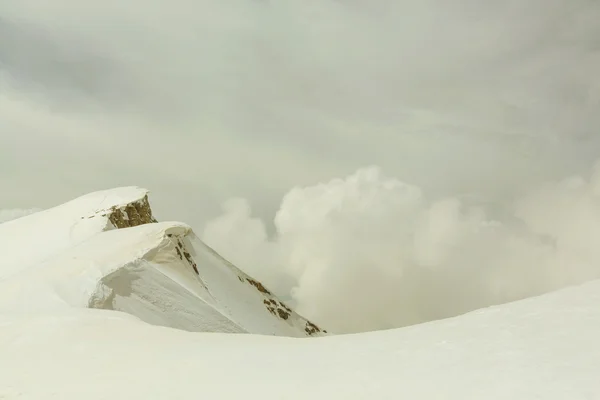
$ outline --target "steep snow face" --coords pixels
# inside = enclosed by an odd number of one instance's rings
[[[600,346],[595,345],[600,333],[600,281],[535,298],[483,310],[451,319],[394,330],[302,340],[278,337],[192,333],[144,324],[125,314],[98,310],[70,309],[68,313],[38,316],[0,314],[0,398],[37,399],[59,398],[64,399],[184,399],[198,395],[213,399],[265,398],[295,400],[317,399],[508,400],[586,400],[600,398]]]
[[[262,284],[243,273],[197,239],[188,225],[174,222],[157,223],[152,214],[145,189],[123,188],[81,197],[64,205],[1,225],[0,235],[9,261],[1,266],[3,273],[0,277],[0,312],[52,313],[73,308],[99,308],[126,312],[148,323],[193,331],[252,333],[303,337],[322,334],[320,329],[294,312],[267,290]]]

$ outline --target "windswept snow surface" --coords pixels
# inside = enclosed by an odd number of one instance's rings
[[[116,213],[123,218],[118,222],[126,225],[127,213],[119,211],[131,204],[143,204],[148,191],[138,188],[120,188],[84,196],[58,207],[0,225],[0,241],[4,258],[0,266],[0,312],[11,313],[19,312],[52,314],[74,308],[99,308],[126,312],[148,323],[191,331],[239,333],[256,333],[269,335],[308,336],[321,334],[314,325],[291,310],[259,283],[229,263],[195,237],[190,227],[178,222],[149,223],[115,230],[112,216]],[[154,221],[148,204],[146,219]]]
[[[199,396],[209,399],[305,399],[518,400],[588,400],[600,398],[600,346],[595,345],[600,334],[600,281],[582,286],[445,320],[394,330],[310,339],[200,333],[193,333],[145,324],[125,314],[102,310],[71,310],[50,315],[0,315],[0,399],[186,399]]]
[[[101,212],[105,211],[114,206],[119,207],[143,198],[149,191],[138,187],[125,187],[91,193],[50,209],[31,214],[21,218],[0,224],[0,243],[2,247],[2,264],[0,268],[0,279],[14,273],[27,268],[64,251],[107,229],[108,218],[101,216]],[[96,215],[99,218],[88,218]]]

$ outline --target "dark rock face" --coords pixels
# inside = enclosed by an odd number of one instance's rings
[[[130,203],[120,208],[112,207],[107,214],[109,216],[109,220],[115,227],[119,229],[138,226],[144,224],[155,223],[158,221],[153,217],[147,194],[144,198],[136,202]]]

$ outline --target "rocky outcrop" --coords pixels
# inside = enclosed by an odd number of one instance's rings
[[[150,223],[156,223],[157,221],[153,216],[148,197],[146,194],[142,199],[120,206],[112,206],[110,209],[101,211],[101,216],[107,216],[113,227],[119,229],[133,227]]]

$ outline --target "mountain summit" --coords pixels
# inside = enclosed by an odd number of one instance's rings
[[[5,250],[4,263],[0,268],[0,311],[20,309],[30,312],[45,312],[67,307],[105,309],[125,312],[151,324],[199,332],[252,333],[270,335],[300,337],[325,335],[325,331],[296,313],[267,289],[262,283],[241,271],[196,237],[189,225],[177,222],[156,222],[148,198],[148,190],[136,187],[125,187],[85,195],[62,205],[11,221],[0,225],[0,241],[13,244]]]

